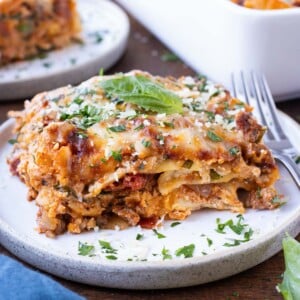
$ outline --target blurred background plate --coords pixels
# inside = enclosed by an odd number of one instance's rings
[[[74,44],[62,49],[50,52],[43,58],[37,58],[33,60],[15,63],[0,68],[0,101],[30,98],[37,93],[69,84],[76,84],[98,73],[101,68],[106,69],[112,66],[121,56],[124,52],[126,47],[129,33],[129,21],[127,16],[118,6],[111,2],[106,0],[78,0],[78,10],[81,16],[83,31],[83,43]]]

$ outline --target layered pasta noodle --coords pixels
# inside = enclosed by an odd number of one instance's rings
[[[80,20],[76,8],[76,4],[75,0],[0,0],[0,65],[6,64],[15,61],[22,60],[34,57],[52,49],[61,48],[67,45],[72,41],[81,37],[79,36],[81,29]]]
[[[39,94],[30,101],[26,101],[24,111],[8,113],[16,120],[17,139],[8,161],[12,173],[18,176],[29,187],[28,198],[34,200],[39,208],[37,220],[39,231],[53,237],[66,231],[76,233],[97,228],[122,228],[139,225],[145,228],[153,228],[161,219],[184,220],[194,211],[206,208],[243,213],[247,207],[258,209],[272,209],[279,206],[277,193],[272,184],[279,178],[278,169],[269,149],[263,144],[262,139],[265,130],[251,114],[252,108],[229,94],[223,87],[210,83],[204,78],[183,77],[176,79],[171,77],[163,78],[139,71],[133,71],[129,73],[95,77],[75,87],[70,86]]]

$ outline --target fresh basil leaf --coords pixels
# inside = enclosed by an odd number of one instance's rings
[[[170,114],[177,113],[181,113],[183,109],[182,101],[177,95],[163,87],[162,85],[152,80],[141,75],[134,76],[122,76],[99,82],[99,85],[105,92],[108,98],[112,99],[117,98],[129,103],[135,104],[146,110],[154,111],[154,112]]]
[[[291,237],[289,236],[284,238],[282,243],[283,245],[284,256],[286,269],[284,273],[283,280],[282,284],[277,285],[278,290],[282,295],[285,300],[293,300],[300,299],[300,243]]]

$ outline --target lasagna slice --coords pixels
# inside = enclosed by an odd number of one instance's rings
[[[261,142],[265,130],[251,114],[251,107],[231,96],[223,87],[210,83],[204,78],[182,77],[178,79],[155,77],[139,70],[130,73],[95,77],[75,87],[70,86],[37,95],[30,101],[26,101],[24,111],[9,113],[16,121],[17,140],[8,161],[12,173],[18,176],[29,188],[28,198],[36,202],[39,208],[37,219],[39,231],[49,236],[57,235],[67,231],[76,233],[97,228],[110,228],[140,225],[144,228],[153,228],[160,219],[184,220],[192,211],[208,208],[243,213],[247,207],[258,209],[273,209],[280,205],[277,193],[273,186],[279,176],[278,169],[269,149]]]
[[[15,61],[34,57],[39,55],[45,51],[63,47],[67,45],[74,39],[78,39],[81,28],[80,23],[79,16],[76,10],[76,5],[75,0],[0,0],[0,65]]]

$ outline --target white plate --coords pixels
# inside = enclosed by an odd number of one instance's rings
[[[292,236],[296,236],[300,231],[300,211],[299,190],[294,184],[286,170],[281,168],[282,179],[278,182],[277,187],[280,192],[285,195],[287,202],[282,208],[271,211],[262,211],[248,210],[244,216],[245,220],[254,231],[253,240],[235,247],[224,247],[223,243],[230,242],[229,238],[241,238],[229,231],[225,234],[216,233],[216,218],[220,218],[222,222],[231,219],[236,220],[236,214],[222,211],[205,210],[193,213],[189,218],[176,227],[171,227],[172,222],[166,220],[158,231],[167,237],[159,240],[152,230],[146,230],[136,227],[121,231],[113,230],[104,230],[77,235],[65,234],[52,240],[34,231],[37,208],[33,202],[26,201],[26,187],[17,178],[10,175],[6,162],[6,158],[12,147],[8,142],[12,135],[13,120],[8,120],[0,128],[0,243],[17,256],[27,262],[43,270],[61,277],[83,283],[108,287],[134,289],[149,289],[181,287],[199,284],[215,280],[238,273],[267,259],[281,249],[281,241],[285,232],[289,232]],[[105,240],[118,250],[117,256],[119,260],[108,260],[101,251],[98,240]],[[285,115],[281,113],[281,118],[288,133],[293,135],[293,141],[300,141],[299,126],[293,122]],[[78,256],[78,241],[94,245],[97,249],[95,257]],[[176,249],[193,243],[196,247],[193,258],[176,257],[174,253]],[[162,260],[161,252],[164,247],[169,250],[173,258],[169,260]],[[135,240],[138,233],[145,235],[142,240]],[[207,238],[212,240],[211,246]],[[126,261],[129,257],[134,261]],[[299,143],[296,148],[300,151]]]
[[[78,10],[81,16],[83,29],[83,44],[74,44],[63,49],[50,52],[46,58],[14,63],[4,67],[0,68],[0,100],[13,100],[21,98],[31,97],[39,92],[48,90],[69,84],[74,84],[82,81],[98,73],[100,68],[106,69],[112,66],[121,56],[126,48],[129,32],[129,21],[127,16],[118,6],[111,2],[106,0],[78,0]]]

